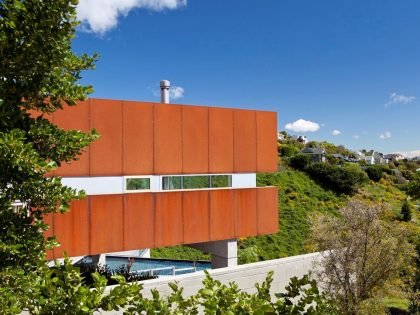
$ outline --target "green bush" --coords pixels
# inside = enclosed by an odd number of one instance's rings
[[[286,144],[282,145],[281,145],[278,150],[281,157],[290,157],[295,155],[299,153],[300,151],[301,150],[297,147],[293,145],[289,145]]]
[[[296,155],[291,157],[287,159],[288,165],[297,170],[304,170],[312,161],[310,156],[303,154],[298,154]]]
[[[410,205],[407,199],[402,203],[401,212],[401,214],[402,220],[407,222],[411,221],[412,215],[412,213]]]
[[[347,164],[343,166],[339,166],[331,165],[324,163],[312,163],[305,168],[305,172],[307,172],[309,176],[323,186],[336,192],[337,193],[354,194],[360,186],[362,184],[367,180],[367,176],[365,172],[362,171],[358,165],[352,164]]]
[[[373,165],[371,166],[366,167],[365,171],[368,176],[372,181],[379,182],[379,181],[384,175],[383,168],[380,166]]]
[[[406,186],[406,190],[409,195],[413,198],[416,199],[420,199],[420,172],[416,172],[413,177],[410,181]]]

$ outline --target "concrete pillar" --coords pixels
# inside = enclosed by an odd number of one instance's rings
[[[229,239],[231,240],[226,240],[207,242],[203,243],[189,244],[190,247],[201,250],[207,253],[211,254],[212,269],[222,268],[226,267],[237,266],[237,239]]]

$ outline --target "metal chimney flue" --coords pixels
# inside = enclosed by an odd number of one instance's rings
[[[162,80],[160,81],[161,97],[161,103],[169,104],[169,95],[170,85],[170,81],[166,80]]]

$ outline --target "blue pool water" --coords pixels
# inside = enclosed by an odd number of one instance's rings
[[[140,258],[136,258],[131,268],[131,271],[140,271],[160,268],[171,267],[175,267],[175,270],[187,268],[196,267],[196,271],[211,269],[211,263],[204,261],[196,261],[196,262],[184,260],[172,260],[162,259]],[[128,261],[128,257],[108,256],[106,258],[106,263],[110,269],[117,269],[123,265],[127,265]],[[157,274],[166,275],[170,274],[170,270],[166,270],[157,273]],[[188,271],[189,272],[179,270],[181,271],[175,273],[178,274],[176,275],[192,272],[192,270]]]

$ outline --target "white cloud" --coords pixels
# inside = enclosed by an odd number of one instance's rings
[[[391,134],[389,131],[385,131],[385,132],[380,134],[379,137],[381,139],[387,139],[391,138],[392,135]]]
[[[358,134],[351,136],[355,139],[359,139],[360,137],[360,135],[356,135]]]
[[[82,22],[82,26],[85,31],[101,34],[102,35],[113,28],[118,24],[118,18],[121,16],[126,16],[132,9],[141,8],[156,11],[162,11],[167,9],[172,10],[187,5],[187,0],[80,0],[77,9],[77,18]]]
[[[395,153],[399,153],[406,157],[411,157],[409,158],[420,156],[420,150],[415,150],[411,151],[401,152],[397,152]]]
[[[285,127],[287,130],[291,130],[295,132],[317,132],[315,131],[319,130],[320,126],[318,123],[313,122],[302,119],[300,119],[296,121],[291,123],[286,124]]]
[[[177,86],[171,86],[170,89],[169,93],[170,101],[173,100],[179,99],[184,97],[185,91],[183,87]],[[156,97],[160,97],[161,93],[160,88],[158,87],[154,88],[150,87],[147,88],[152,91],[153,95]]]
[[[337,136],[341,134],[341,131],[340,131],[336,129],[332,131],[332,135],[335,136]]]
[[[170,99],[176,99],[183,98],[184,96],[184,88],[183,88],[179,86],[173,86],[172,88],[171,86],[169,93],[170,91]]]
[[[385,103],[385,107],[388,107],[395,104],[407,104],[412,102],[416,99],[415,96],[407,96],[402,94],[398,94],[394,92],[390,94],[389,99],[387,103]]]

